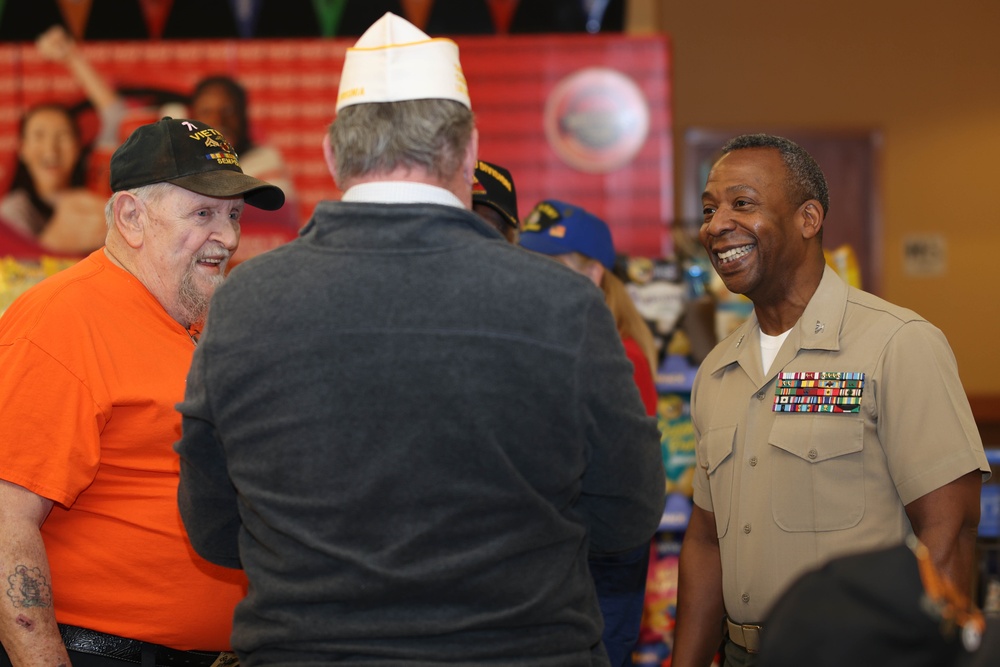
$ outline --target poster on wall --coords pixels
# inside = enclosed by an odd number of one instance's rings
[[[673,196],[669,41],[665,35],[636,37],[608,34],[522,35],[457,38],[479,128],[481,158],[508,167],[516,183],[522,215],[541,199],[556,198],[581,205],[608,222],[620,253],[655,257],[669,254]],[[250,131],[255,144],[273,149],[286,165],[294,192],[294,216],[280,221],[248,207],[238,261],[293,239],[319,201],[341,196],[322,158],[321,141],[332,119],[344,55],[353,39],[296,39],[83,42],[76,47],[92,66],[126,101],[128,111],[115,139],[120,142],[136,126],[169,115],[190,114],[187,99],[195,85],[207,75],[231,76],[246,90]],[[88,143],[98,135],[99,119],[79,83],[64,65],[46,58],[33,43],[0,44],[0,124],[0,192],[7,193],[16,170],[20,120],[25,111],[38,103],[57,102],[72,109]],[[48,254],[38,238],[0,234],[0,256],[39,257]],[[90,170],[106,183],[106,161],[100,162]]]

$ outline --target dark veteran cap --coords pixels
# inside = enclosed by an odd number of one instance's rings
[[[860,554],[840,557],[798,579],[777,602],[764,621],[761,632],[760,667],[842,667],[846,665],[876,665],[880,667],[977,667],[1000,664],[1000,619],[986,618],[965,595],[959,593],[935,570],[925,549],[912,537],[907,544]]]
[[[499,213],[505,222],[516,229],[520,227],[517,207],[516,190],[512,176],[508,170],[498,165],[484,161],[479,160],[474,171],[474,180],[472,192],[473,203],[485,204]]]
[[[276,210],[283,205],[285,197],[280,188],[243,173],[235,150],[220,132],[198,121],[166,117],[156,122],[138,127],[113,154],[110,163],[110,183],[113,193],[165,181],[199,194],[214,197],[233,197],[242,195],[247,204],[266,210]]]

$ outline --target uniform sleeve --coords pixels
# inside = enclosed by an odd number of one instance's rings
[[[873,389],[877,405],[877,429],[895,485],[903,503],[907,504],[977,468],[987,475],[990,470],[970,407],[959,377],[955,358],[942,332],[924,320],[904,324],[890,341],[875,373]]]
[[[28,339],[18,338],[0,347],[0,366],[3,370],[0,387],[0,477],[66,507],[70,507],[96,476],[100,459],[100,435],[107,418],[95,401],[89,388],[62,363]]]
[[[238,511],[236,493],[228,473],[224,451],[213,422],[205,379],[208,348],[203,344],[195,352],[187,380],[185,400],[177,406],[182,416],[182,437],[173,447],[180,457],[180,478],[178,490],[178,503],[182,519],[190,540],[196,552],[210,562],[227,567],[241,568],[238,545],[238,539],[241,523]]]
[[[655,532],[662,516],[665,491],[665,476],[660,449],[660,438],[655,419],[647,415],[611,314],[600,301],[588,312],[586,333],[579,357],[578,390],[582,398],[583,422],[591,454],[582,482],[582,492],[578,507],[590,529],[591,551],[601,553],[616,552],[634,548],[648,541]]]

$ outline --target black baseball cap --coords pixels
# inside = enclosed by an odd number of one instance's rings
[[[473,204],[483,204],[498,212],[505,222],[515,229],[519,228],[519,220],[517,208],[516,190],[512,176],[508,170],[498,165],[484,161],[479,160],[474,171],[474,180],[472,192],[472,198]]]
[[[243,173],[235,150],[222,133],[199,121],[166,117],[156,122],[138,127],[113,154],[110,163],[110,185],[113,193],[161,182],[167,182],[199,194],[214,197],[233,197],[242,195],[247,204],[266,210],[277,210],[284,204],[285,196],[281,189],[271,184]]]
[[[969,635],[975,636],[971,621],[962,626],[956,620],[957,614],[949,613],[930,596],[930,588],[924,581],[912,545],[902,545],[836,558],[820,568],[802,575],[779,599],[763,623],[759,661],[760,667],[842,667],[846,665],[877,665],[885,667],[976,667],[1000,664],[1000,619],[986,619],[985,631],[978,642],[969,641]]]

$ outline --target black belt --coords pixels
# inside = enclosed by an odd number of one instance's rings
[[[60,633],[67,650],[101,656],[145,666],[170,667],[210,667],[219,659],[220,664],[227,667],[238,664],[235,655],[230,653],[179,650],[70,625],[59,624]]]

